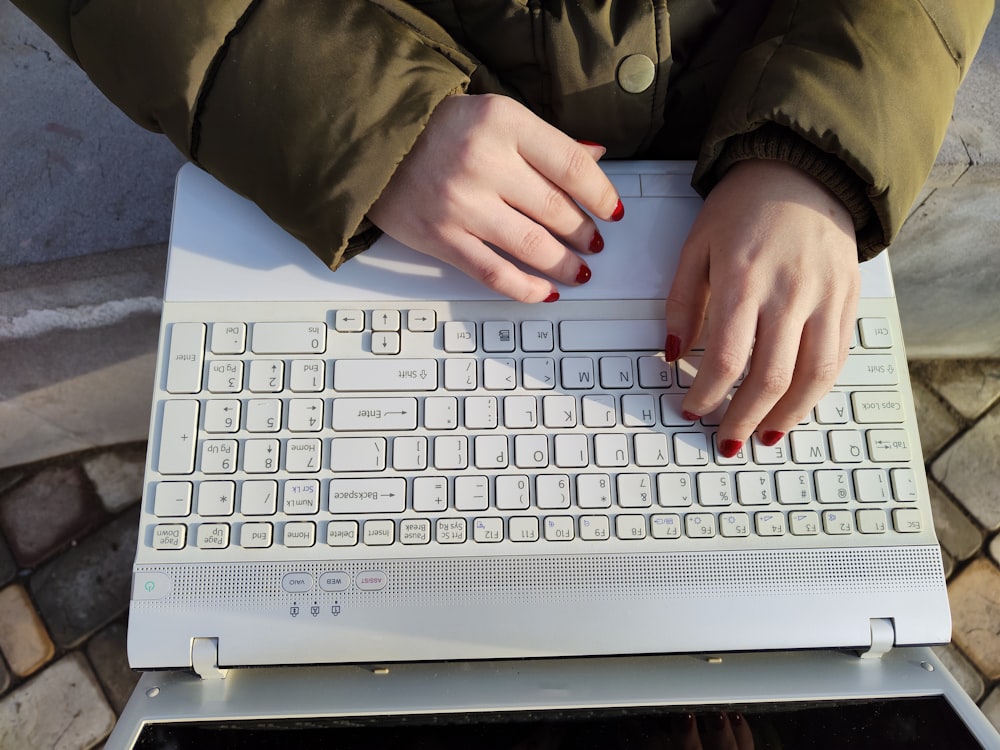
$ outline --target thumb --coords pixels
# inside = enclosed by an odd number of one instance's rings
[[[673,361],[684,355],[700,335],[710,295],[709,280],[709,255],[707,246],[689,237],[682,248],[675,276],[665,303],[665,315],[667,326],[667,334],[664,350],[667,361]]]

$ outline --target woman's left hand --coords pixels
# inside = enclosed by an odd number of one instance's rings
[[[775,445],[830,390],[845,362],[851,339],[860,288],[860,275],[853,221],[845,206],[819,182],[798,168],[778,161],[750,160],[735,164],[710,193],[686,240],[666,306],[668,360],[683,356],[697,340],[705,348],[700,368],[682,404],[686,413],[700,417],[719,407],[746,370],[745,378],[728,405],[718,430],[717,445],[722,456],[734,456],[755,430],[764,444]]]

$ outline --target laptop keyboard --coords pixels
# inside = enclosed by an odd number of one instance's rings
[[[681,416],[681,402],[701,361],[697,351],[678,363],[664,362],[662,303],[655,301],[573,302],[528,306],[507,302],[354,304],[341,308],[311,303],[256,305],[267,313],[249,321],[239,304],[174,305],[165,326],[154,408],[139,560],[165,562],[392,557],[672,550],[832,547],[929,543],[933,533],[896,313],[891,300],[864,299],[848,363],[834,388],[799,426],[770,448],[754,437],[733,459],[720,456],[715,440],[722,409],[693,422]]]

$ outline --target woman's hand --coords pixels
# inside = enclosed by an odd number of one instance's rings
[[[829,391],[846,360],[861,285],[853,221],[843,204],[820,183],[794,166],[775,161],[751,160],[736,164],[710,193],[684,245],[677,273],[666,303],[668,360],[681,356],[699,339],[705,350],[699,371],[682,405],[690,417],[705,415],[721,405],[749,363],[749,371],[727,407],[716,436],[720,454],[733,457],[756,429],[763,444],[774,445]]]
[[[616,191],[596,162],[604,153],[603,147],[576,142],[510,98],[494,95],[472,96],[455,94],[438,105],[410,153],[403,159],[385,190],[367,215],[383,231],[406,245],[451,264],[499,293],[524,302],[553,301],[559,296],[552,282],[577,285],[590,279],[590,268],[563,243],[585,254],[603,250],[603,240],[593,220],[580,207],[607,221],[621,218],[623,210]],[[494,248],[549,277],[544,278],[522,271]]]

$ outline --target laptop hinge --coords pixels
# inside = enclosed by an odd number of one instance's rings
[[[894,627],[892,620],[887,618],[874,618],[870,620],[870,626],[872,639],[870,648],[859,653],[860,658],[865,659],[879,659],[893,647],[895,638]]]
[[[191,649],[191,661],[193,671],[203,679],[224,679],[228,673],[228,669],[220,669],[218,665],[218,638],[193,638]]]

